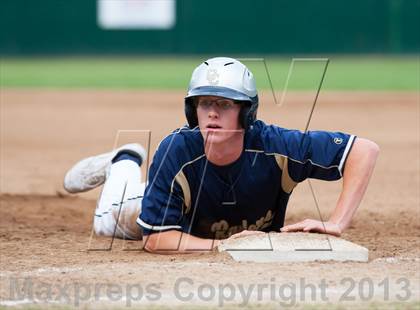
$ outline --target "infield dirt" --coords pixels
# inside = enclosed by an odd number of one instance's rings
[[[319,284],[324,278],[328,284],[331,302],[338,301],[349,286],[342,280],[350,276],[358,286],[363,278],[371,278],[375,288],[373,297],[365,302],[384,302],[384,288],[377,284],[388,278],[393,292],[387,300],[400,302],[405,293],[398,279],[405,278],[410,282],[408,301],[420,302],[420,192],[419,94],[415,93],[367,93],[339,92],[321,93],[310,128],[348,132],[376,141],[382,150],[371,183],[351,226],[344,234],[344,238],[368,248],[370,252],[369,263],[311,263],[275,264],[237,263],[225,254],[155,255],[139,250],[125,251],[122,246],[141,249],[141,243],[116,241],[111,251],[87,252],[95,203],[99,190],[77,195],[64,194],[62,179],[67,169],[81,158],[110,150],[113,146],[135,141],[146,144],[148,140],[145,132],[121,132],[116,140],[118,130],[127,129],[152,130],[150,153],[153,154],[159,141],[168,133],[184,124],[183,92],[56,90],[24,90],[2,89],[1,93],[0,240],[1,261],[0,300],[11,303],[10,288],[11,279],[29,277],[38,283],[44,282],[62,285],[80,283],[89,283],[154,285],[163,297],[155,302],[143,298],[140,303],[175,305],[183,302],[173,297],[174,284],[182,277],[188,277],[194,284],[184,286],[192,290],[205,283],[217,286],[229,283],[249,286],[256,283],[281,284],[300,281],[303,277],[307,283]],[[259,119],[285,127],[304,129],[314,93],[293,93],[288,95],[282,107],[275,106],[270,93],[263,93],[259,113]],[[319,218],[308,184],[304,182],[296,188],[289,203],[286,223],[308,218]],[[341,182],[312,181],[324,220],[334,207],[341,187]],[[94,238],[93,243],[103,244],[110,241]],[[361,301],[359,292],[355,290],[356,303]],[[266,300],[251,299],[253,303],[260,303]],[[206,304],[219,304],[217,298]]]

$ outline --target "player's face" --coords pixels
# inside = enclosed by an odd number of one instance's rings
[[[241,136],[242,132],[242,129],[239,122],[239,116],[241,105],[234,102],[233,100],[215,96],[201,96],[196,98],[197,116],[199,126],[204,138],[207,139],[207,143],[219,143],[226,142],[235,137]]]

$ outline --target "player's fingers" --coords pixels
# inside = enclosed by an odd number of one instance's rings
[[[261,231],[246,230],[241,233],[248,234],[265,234],[265,232]]]
[[[251,235],[264,234],[264,232],[260,231],[255,231],[245,230],[243,231],[238,234],[235,235],[242,236],[247,236]]]
[[[318,231],[325,231],[322,226],[321,224],[321,227],[320,227],[318,223],[312,223],[308,225],[303,229],[304,232],[308,232],[313,231],[313,232]]]
[[[339,229],[337,225],[326,222],[314,221],[306,226],[304,230],[306,232],[316,232],[326,234],[330,234],[335,236],[339,236],[341,235],[341,231]]]
[[[315,225],[317,225],[317,221],[310,219],[304,219],[306,220],[297,223],[285,226],[280,230],[283,232],[291,232],[302,231],[306,231]]]
[[[255,231],[245,230],[241,232],[233,235],[229,238],[232,239],[240,238],[242,237],[251,235],[264,234],[264,232],[260,231]]]
[[[289,232],[302,231],[307,225],[308,224],[304,221],[296,223],[295,224],[287,225],[281,228],[281,231],[284,232]]]

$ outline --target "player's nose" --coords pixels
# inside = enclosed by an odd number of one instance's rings
[[[212,119],[217,119],[219,116],[218,112],[212,107],[211,107],[208,113],[208,117]]]

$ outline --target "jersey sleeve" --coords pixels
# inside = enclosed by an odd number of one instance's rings
[[[337,180],[342,177],[346,160],[356,137],[348,134],[339,132],[317,131],[311,131],[304,133],[297,130],[288,130],[273,126],[266,126],[263,135],[264,144],[268,147],[268,149],[279,156],[278,162],[282,163],[283,173],[286,173],[292,182],[301,182],[308,178],[312,178],[330,181]]]
[[[155,153],[149,173],[149,181],[145,191],[142,203],[142,210],[136,222],[143,228],[143,235],[170,230],[177,230],[186,231],[189,226],[188,220],[183,214],[184,197],[181,186],[176,182],[175,178],[181,167],[180,156],[177,152],[180,148],[176,146],[175,135],[172,135],[163,140]]]

